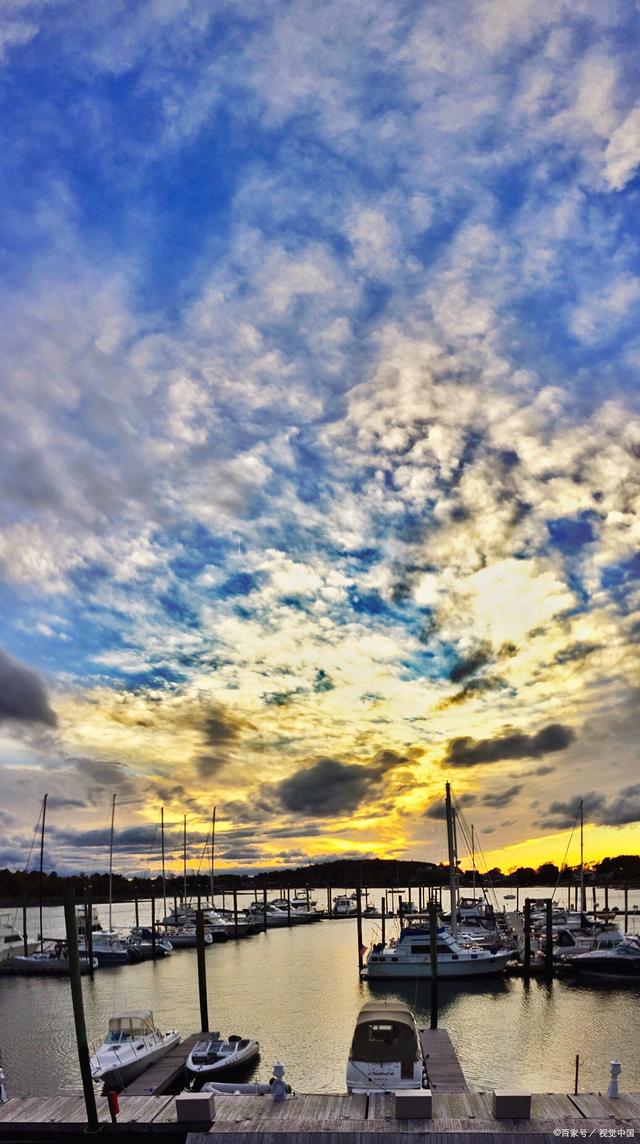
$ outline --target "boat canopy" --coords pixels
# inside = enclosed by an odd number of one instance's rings
[[[410,1067],[420,1055],[420,1050],[415,1023],[409,1008],[401,1002],[371,1002],[364,1005],[357,1018],[350,1056],[351,1060],[380,1063],[387,1062],[400,1062],[403,1069]]]
[[[119,1015],[109,1019],[109,1035],[122,1034],[126,1037],[144,1036],[154,1031],[154,1021],[152,1011],[146,1009],[126,1011]]]

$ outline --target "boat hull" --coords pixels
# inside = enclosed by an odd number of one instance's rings
[[[221,1075],[239,1071],[256,1061],[259,1056],[259,1044],[252,1041],[249,1047],[229,1057],[224,1057],[219,1060],[201,1064],[195,1064],[189,1057],[186,1067],[187,1074],[198,1080],[205,1081]]]
[[[438,963],[437,969],[437,979],[454,979],[496,976],[502,973],[512,953],[490,959]],[[431,965],[429,961],[403,961],[394,962],[368,962],[366,969],[366,978],[378,980],[404,978],[418,978],[430,980],[432,976]]]
[[[138,1057],[113,1066],[98,1070],[94,1070],[92,1061],[92,1072],[94,1081],[102,1083],[108,1088],[123,1088],[148,1068],[166,1055],[180,1040],[179,1034],[175,1034],[167,1038],[147,1053]]]

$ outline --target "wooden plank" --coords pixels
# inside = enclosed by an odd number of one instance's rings
[[[123,1096],[161,1095],[178,1077],[183,1070],[189,1053],[196,1043],[202,1038],[202,1034],[192,1034],[173,1048],[162,1058],[132,1081],[129,1085],[125,1086],[122,1091]]]
[[[433,1092],[440,1090],[455,1092],[468,1092],[468,1087],[454,1047],[448,1032],[443,1029],[420,1031],[420,1039],[425,1067],[429,1085]]]
[[[605,1095],[590,1093],[581,1093],[568,1098],[582,1116],[589,1119],[604,1121],[617,1119],[622,1121],[633,1120],[640,1117],[640,1102],[635,1094],[623,1094],[617,1099],[613,1100]]]

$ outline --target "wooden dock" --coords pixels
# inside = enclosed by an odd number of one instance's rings
[[[195,1044],[203,1037],[203,1033],[195,1033],[183,1040],[168,1053],[122,1090],[122,1096],[157,1096],[165,1093],[183,1074],[187,1058]]]
[[[101,1139],[123,1139],[138,1135],[158,1134],[186,1144],[230,1144],[333,1144],[339,1135],[340,1144],[371,1144],[371,1140],[392,1144],[411,1144],[427,1138],[431,1144],[504,1144],[508,1141],[525,1144],[550,1144],[560,1136],[579,1138],[640,1138],[640,1094],[623,1094],[615,1101],[602,1094],[533,1094],[530,1120],[494,1120],[491,1093],[433,1092],[433,1114],[431,1120],[396,1120],[394,1094],[295,1094],[278,1104],[269,1096],[245,1095],[221,1095],[215,1097],[215,1121],[207,1132],[176,1123],[175,1096],[122,1096],[118,1124],[112,1126],[105,1097],[97,1100]],[[0,1108],[0,1142],[37,1141],[45,1139],[63,1144],[71,1137],[85,1135],[86,1117],[82,1095],[63,1094],[49,1097],[13,1097]]]
[[[430,1089],[434,1092],[468,1093],[468,1086],[449,1034],[445,1029],[430,1030],[420,1030],[420,1039],[425,1067]]]

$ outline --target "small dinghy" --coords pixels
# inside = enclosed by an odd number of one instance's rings
[[[103,1082],[107,1088],[122,1088],[162,1057],[180,1042],[180,1034],[176,1029],[164,1033],[155,1027],[153,1014],[149,1009],[126,1011],[110,1019],[107,1038],[91,1058],[91,1071],[94,1081]]]
[[[394,1092],[400,1089],[420,1089],[424,1082],[424,1071],[422,1051],[417,1027],[410,1009],[403,1001],[382,1001],[367,1002],[361,1009],[357,1019],[346,1070],[347,1092],[361,1093],[386,1091]]]
[[[207,1080],[224,1072],[239,1069],[253,1062],[259,1055],[259,1045],[257,1041],[231,1034],[226,1041],[220,1038],[220,1034],[216,1032],[197,1042],[189,1055],[186,1067],[188,1072],[192,1077],[202,1080]]]

